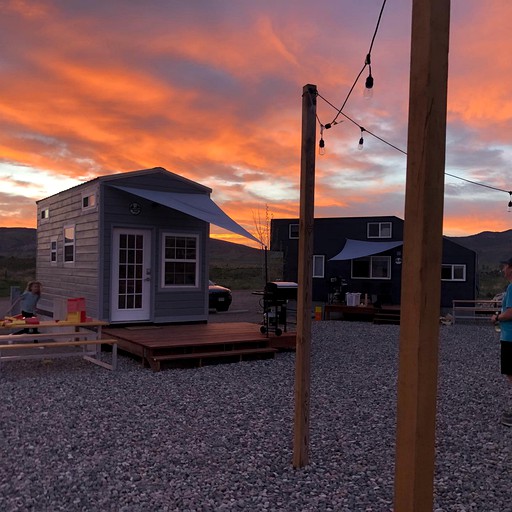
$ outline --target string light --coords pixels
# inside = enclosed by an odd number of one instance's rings
[[[325,143],[323,137],[324,125],[321,124],[320,127],[320,131],[319,150],[319,155],[325,155]]]
[[[386,3],[387,0],[383,0],[383,1],[374,32],[372,38],[369,49],[366,56],[365,62],[362,68],[359,72],[342,105],[338,111],[331,124],[336,124],[336,121],[342,113],[343,109],[348,101],[358,81],[366,67],[369,66],[369,75],[366,80],[365,84],[365,88],[364,95],[369,98],[373,95],[373,77],[371,73],[371,54],[375,39],[378,32],[381,20]]]
[[[361,131],[361,136],[359,140],[358,149],[362,151],[364,143],[363,132],[365,132],[404,155],[407,155],[407,152],[392,144],[386,140],[378,136],[374,133],[366,129],[345,113],[340,112],[341,115],[358,127]],[[501,192],[509,193],[510,199],[508,205],[508,211],[512,213],[512,191],[508,191],[500,188],[470,180],[450,173],[445,172],[444,175],[478,186]],[[326,103],[334,109],[337,110],[339,109],[319,93],[317,93],[319,98],[320,98]],[[325,126],[325,128],[333,126],[340,123],[336,122]]]
[[[363,133],[366,130],[362,127],[360,127],[361,133],[361,134],[358,145],[358,150],[362,151],[363,149],[364,142]]]
[[[369,70],[369,74],[365,81],[364,96],[365,98],[370,99],[373,97],[373,89],[374,81],[371,70],[371,57],[370,53],[368,53],[366,59],[365,64],[368,65]]]

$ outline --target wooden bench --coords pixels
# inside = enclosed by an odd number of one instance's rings
[[[452,309],[453,323],[454,325],[457,319],[462,320],[485,320],[489,322],[492,315],[501,310],[501,301],[491,300],[452,300]]]
[[[113,339],[90,339],[58,341],[46,341],[35,343],[18,343],[25,338],[31,341],[38,335],[31,334],[25,334],[21,335],[0,335],[0,343],[4,341],[10,342],[6,344],[0,344],[0,361],[35,359],[47,359],[79,356],[88,361],[108,369],[116,370],[117,366],[117,340]],[[103,344],[112,346],[112,361],[110,365],[98,358]],[[83,336],[88,333],[76,332],[78,333],[51,333],[39,335],[47,339],[53,337],[60,337],[65,334],[69,337],[76,338]],[[67,347],[82,347],[83,351],[47,352],[34,352],[34,350],[45,349],[59,349]],[[25,354],[3,355],[6,353],[14,353],[20,350],[30,352]]]
[[[195,360],[198,362],[198,366],[201,367],[204,359],[225,358],[236,358],[240,361],[244,360],[244,356],[249,356],[254,355],[261,356],[267,355],[273,358],[278,349],[270,347],[261,347],[263,348],[224,350],[220,350],[205,352],[192,352],[173,354],[168,354],[157,356],[150,356],[148,360],[152,370],[155,371],[160,371],[162,362],[166,362],[190,360]]]

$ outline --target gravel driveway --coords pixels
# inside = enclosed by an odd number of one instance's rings
[[[379,512],[392,510],[397,366],[399,327],[366,323],[330,321],[313,323],[310,466],[299,470],[291,468],[292,448],[294,353],[280,353],[276,359],[153,373],[129,358],[121,357],[119,372],[111,372],[76,359],[3,363],[0,374],[0,510],[7,512],[30,511],[177,511]],[[498,423],[505,396],[504,382],[498,371],[498,345],[495,330],[486,326],[457,325],[441,328],[441,337],[435,495],[435,512],[512,512],[510,485],[512,470],[512,430]]]

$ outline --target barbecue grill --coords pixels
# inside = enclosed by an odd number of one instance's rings
[[[268,282],[265,287],[263,298],[263,308],[264,312],[263,319],[263,324],[260,329],[262,334],[269,333],[272,328],[276,334],[278,336],[287,331],[287,306],[288,300],[297,300],[297,283],[291,282]],[[280,324],[284,328],[280,329]]]

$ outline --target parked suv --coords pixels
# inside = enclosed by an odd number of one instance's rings
[[[210,280],[209,283],[209,309],[214,309],[218,311],[227,311],[230,307],[232,300],[231,289],[218,285]]]

